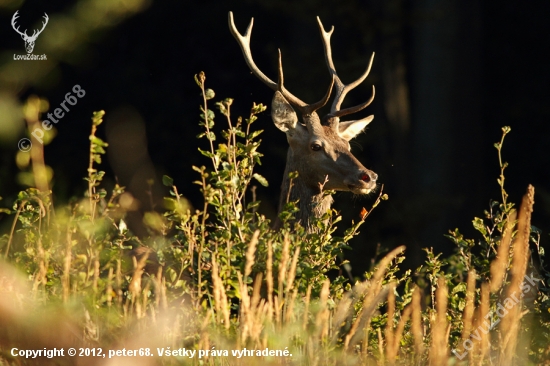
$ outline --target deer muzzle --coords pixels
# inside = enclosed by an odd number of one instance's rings
[[[361,171],[358,175],[346,178],[344,182],[350,191],[355,194],[368,194],[376,188],[376,181],[379,175],[369,170],[364,170],[366,171]]]

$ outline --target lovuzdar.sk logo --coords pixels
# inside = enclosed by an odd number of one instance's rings
[[[21,36],[25,43],[25,48],[28,55],[18,55],[14,54],[14,60],[47,60],[46,55],[36,55],[32,54],[35,44],[36,40],[45,28],[49,20],[48,15],[44,12],[44,20],[42,24],[42,28],[39,30],[34,29],[32,34],[30,37],[27,33],[27,30],[21,32],[16,24],[16,22],[19,16],[18,11],[16,11],[12,18],[11,23],[14,30]]]

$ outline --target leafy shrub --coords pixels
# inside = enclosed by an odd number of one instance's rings
[[[89,187],[83,196],[63,205],[54,203],[48,187],[51,179],[40,145],[34,146],[28,158],[23,157],[26,181],[38,187],[20,191],[12,208],[0,211],[14,216],[10,232],[0,237],[0,247],[5,258],[0,272],[0,340],[0,363],[19,364],[9,351],[13,347],[45,348],[50,347],[97,347],[105,350],[127,348],[141,349],[139,355],[155,355],[161,363],[173,362],[163,351],[181,349],[205,352],[201,357],[177,357],[178,362],[196,364],[280,363],[282,357],[295,364],[365,364],[375,358],[379,364],[508,364],[544,363],[549,354],[548,273],[544,269],[539,230],[530,226],[534,189],[530,187],[518,212],[507,199],[501,148],[509,128],[503,128],[502,140],[496,145],[501,169],[499,180],[502,202],[492,202],[483,217],[472,220],[480,239],[466,239],[457,228],[446,235],[456,246],[456,252],[446,259],[426,248],[427,262],[415,271],[419,282],[415,284],[410,270],[403,271],[398,267],[404,259],[404,247],[396,248],[384,256],[363,281],[351,284],[340,275],[329,281],[328,271],[340,268],[339,258],[372,210],[362,212],[362,219],[348,228],[342,238],[334,234],[341,217],[331,209],[308,230],[293,220],[297,211],[296,202],[288,202],[279,217],[283,227],[276,231],[259,211],[253,184],[268,185],[267,180],[253,171],[256,164],[261,164],[260,131],[252,126],[266,106],[254,104],[247,119],[231,120],[232,98],[215,103],[227,126],[221,133],[215,133],[216,114],[207,105],[216,94],[205,86],[205,74],[194,77],[202,93],[200,138],[206,140],[210,149],[198,151],[211,161],[211,167],[193,167],[204,199],[203,206],[195,211],[170,177],[162,177],[169,190],[164,214],[149,212],[143,216],[151,237],[139,239],[128,230],[124,220],[134,198],[117,184],[109,194],[102,187],[104,172],[96,169],[108,145],[95,134],[104,117],[103,110],[93,114],[87,182]],[[263,356],[243,358],[230,352],[245,350],[285,350],[293,356]],[[29,99],[26,108],[29,120],[39,121],[41,100]],[[538,263],[528,262],[530,248],[537,249]],[[537,281],[525,291],[526,274]],[[506,300],[522,293],[521,302],[511,304]],[[388,197],[381,192],[372,208]],[[71,364],[75,359],[61,358],[54,362]],[[497,316],[504,303],[507,311],[505,316]],[[51,339],[51,329],[59,336]]]

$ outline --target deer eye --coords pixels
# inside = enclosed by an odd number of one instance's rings
[[[318,151],[321,150],[322,146],[318,143],[314,143],[311,145],[311,149],[314,151]]]

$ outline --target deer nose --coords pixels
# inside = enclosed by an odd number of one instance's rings
[[[369,183],[367,182],[373,181],[373,182],[377,180],[378,176],[376,173],[372,172],[368,171],[370,172],[365,172],[361,173],[360,178],[363,181]]]

